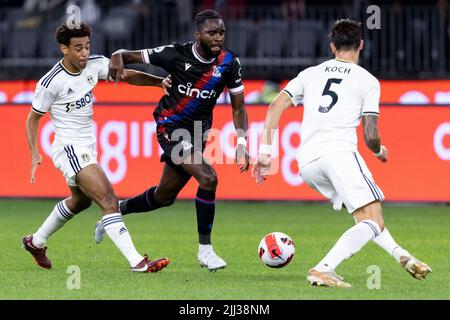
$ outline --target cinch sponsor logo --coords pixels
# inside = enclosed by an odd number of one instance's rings
[[[196,88],[192,88],[192,83],[188,82],[187,85],[180,84],[177,88],[180,93],[191,97],[205,99],[211,99],[216,97],[218,93],[214,90],[208,91],[210,90],[201,90]]]
[[[83,98],[80,99],[75,102],[69,103],[66,106],[66,112],[71,112],[74,108],[76,109],[80,109],[92,103],[93,101],[93,95],[91,90],[90,92],[86,94]]]

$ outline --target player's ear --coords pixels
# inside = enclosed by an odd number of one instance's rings
[[[331,50],[333,54],[336,54],[337,49],[336,48],[334,44],[334,43],[331,42],[330,45]]]
[[[69,53],[69,49],[68,46],[64,45],[65,44],[60,44],[60,49],[63,55],[67,55]]]
[[[200,33],[197,29],[194,34],[194,38],[196,42],[199,42],[200,40]]]
[[[359,51],[363,50],[364,46],[364,40],[360,40],[360,44],[358,50],[359,48]]]

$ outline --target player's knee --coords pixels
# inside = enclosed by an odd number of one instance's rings
[[[158,202],[158,204],[162,207],[166,207],[170,206],[175,202],[175,198],[171,197],[167,197],[167,198],[160,199]]]
[[[92,202],[90,199],[86,198],[78,198],[73,196],[66,200],[66,204],[68,208],[73,214],[77,214],[91,206]]]
[[[379,219],[374,220],[376,221],[382,233],[382,231],[383,231],[385,227],[383,219],[381,217],[381,220]]]
[[[210,172],[212,173],[205,174],[201,176],[199,183],[201,188],[207,190],[216,190],[216,189],[218,182],[217,176],[214,172]]]
[[[76,201],[75,205],[78,211],[79,212],[80,212],[90,207],[92,203],[92,200],[88,199],[80,199]]]

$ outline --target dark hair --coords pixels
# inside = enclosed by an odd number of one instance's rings
[[[91,27],[87,24],[82,22],[79,28],[75,27],[71,29],[65,24],[59,26],[55,32],[55,38],[58,43],[61,44],[68,46],[70,43],[70,39],[74,37],[83,37],[87,36],[89,37],[91,33]]]
[[[360,42],[362,38],[362,24],[361,22],[348,19],[342,19],[335,22],[329,35],[331,41],[335,46],[337,50],[355,50],[359,48]]]
[[[222,16],[217,11],[208,9],[209,10],[204,10],[198,13],[195,17],[195,24],[196,30],[200,30],[204,25],[206,20],[211,19],[219,19],[223,20]]]

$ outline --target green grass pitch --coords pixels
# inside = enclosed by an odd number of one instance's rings
[[[36,230],[56,204],[56,200],[0,200],[1,244],[0,287],[0,299],[155,299],[159,300],[200,299],[254,300],[265,299],[285,300],[310,299],[450,299],[449,249],[450,211],[449,206],[384,206],[385,222],[398,242],[432,267],[433,273],[424,281],[415,280],[408,274],[387,254],[371,242],[357,254],[339,266],[338,273],[354,286],[350,289],[311,287],[305,279],[308,269],[317,263],[345,230],[353,224],[352,217],[343,211],[335,213],[328,204],[217,202],[213,237],[213,243],[217,253],[228,262],[226,269],[215,272],[200,268],[196,260],[197,240],[195,209],[192,201],[178,202],[173,207],[161,209],[157,212],[126,215],[125,222],[139,251],[152,257],[167,256],[173,261],[165,270],[155,274],[132,274],[126,261],[107,237],[102,244],[95,244],[92,236],[94,223],[99,217],[99,209],[95,206],[77,216],[48,241],[48,254],[54,264],[52,270],[45,270],[36,266],[29,253],[20,248],[20,237]],[[262,237],[271,231],[280,231],[292,236],[296,245],[296,254],[291,264],[281,269],[271,269],[262,264],[257,255],[257,247]],[[78,266],[80,271],[80,289],[68,289],[67,282],[71,275],[68,271],[69,266]],[[367,284],[373,274],[368,272],[374,264],[380,269],[381,288],[369,289]]]

